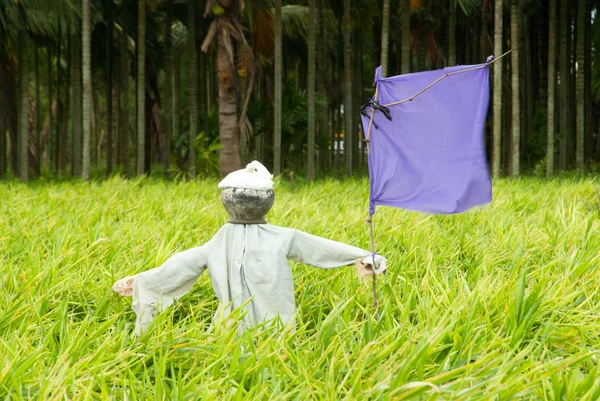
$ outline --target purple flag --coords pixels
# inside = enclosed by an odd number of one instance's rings
[[[432,71],[382,78],[380,66],[376,71],[375,84],[378,89],[379,104],[384,105],[410,98],[447,73],[473,69],[446,77],[410,101],[388,107],[391,121],[384,115],[386,110],[376,109],[370,136],[370,154],[368,162],[370,177],[370,213],[374,214],[376,205],[392,206],[415,211],[439,214],[459,213],[476,206],[491,202],[492,197],[491,182],[486,160],[483,134],[489,99],[488,64],[481,64],[485,68],[472,69],[476,66],[461,66]],[[362,118],[363,127],[367,138],[372,107],[368,107]]]

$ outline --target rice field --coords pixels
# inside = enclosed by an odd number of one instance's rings
[[[191,292],[157,318],[148,333],[139,338],[131,336],[135,319],[129,300],[110,291],[115,280],[159,265],[175,252],[205,243],[227,219],[214,181],[175,183],[115,178],[101,183],[0,183],[0,396],[4,400],[261,400],[600,400],[600,210],[597,180],[589,178],[499,180],[495,185],[493,204],[456,216],[434,216],[381,207],[374,218],[376,250],[389,259],[389,273],[378,279],[380,317],[374,313],[370,280],[359,280],[353,267],[325,270],[293,264],[298,312],[296,333],[255,329],[238,336],[234,327],[210,326],[217,303],[207,274],[203,275]],[[270,223],[294,228],[368,249],[369,235],[366,222],[368,183],[366,179],[297,184],[293,194],[287,182],[276,182],[276,202],[268,218]]]

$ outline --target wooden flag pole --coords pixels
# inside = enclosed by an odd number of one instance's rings
[[[366,139],[365,137],[364,140],[367,146],[367,154],[368,160],[370,157],[370,141],[373,123],[375,110],[376,109],[372,108],[371,113]],[[367,221],[369,225],[370,233],[370,244],[373,261],[373,265],[374,263],[375,254],[374,237],[372,216],[373,215],[369,214]],[[374,303],[375,312],[378,316],[378,309],[377,286],[377,281],[376,274],[372,274],[372,287]],[[376,92],[375,90],[374,100],[377,101],[378,99],[378,88],[376,85]]]

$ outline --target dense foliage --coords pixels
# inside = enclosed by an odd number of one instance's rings
[[[126,176],[145,174],[183,176],[223,174],[257,157],[271,169],[280,160],[282,170],[321,174],[357,172],[365,161],[358,110],[372,95],[373,69],[384,60],[389,75],[441,68],[448,65],[482,63],[493,52],[495,36],[502,53],[512,48],[514,52],[493,68],[502,72],[490,109],[486,133],[489,157],[499,161],[494,167],[494,175],[592,168],[600,163],[600,25],[597,20],[599,0],[449,0],[313,1],[314,13],[309,13],[308,1],[222,0],[6,0],[0,2],[0,177],[10,173],[25,179],[38,176],[68,176],[110,175],[118,171]],[[90,73],[89,88],[81,79]],[[83,39],[87,32],[90,39],[89,49]],[[274,51],[279,42],[284,52]],[[281,103],[273,100],[281,93]]]

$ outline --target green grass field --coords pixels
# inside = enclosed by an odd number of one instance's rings
[[[134,319],[129,300],[110,291],[114,280],[159,265],[173,253],[206,242],[226,220],[215,181],[188,183],[113,180],[101,183],[22,184],[11,182],[0,185],[0,392],[2,400],[38,399],[43,400],[184,400],[326,400],[349,399],[372,400],[522,400],[600,400],[600,255],[600,215],[594,179],[499,181],[494,188],[494,203],[479,210],[456,216],[429,216],[383,207],[375,215],[376,249],[390,260],[389,273],[379,280],[380,320],[374,318],[370,281],[359,280],[353,267],[325,270],[293,264],[299,313],[297,334],[250,331],[238,338],[234,329],[208,328],[217,305],[208,276],[204,274],[191,292],[158,317],[144,338],[131,337]],[[345,182],[329,181],[300,185],[292,195],[287,183],[277,183],[275,205],[268,218],[271,224],[291,227],[368,249],[367,203],[368,181],[358,179]]]

